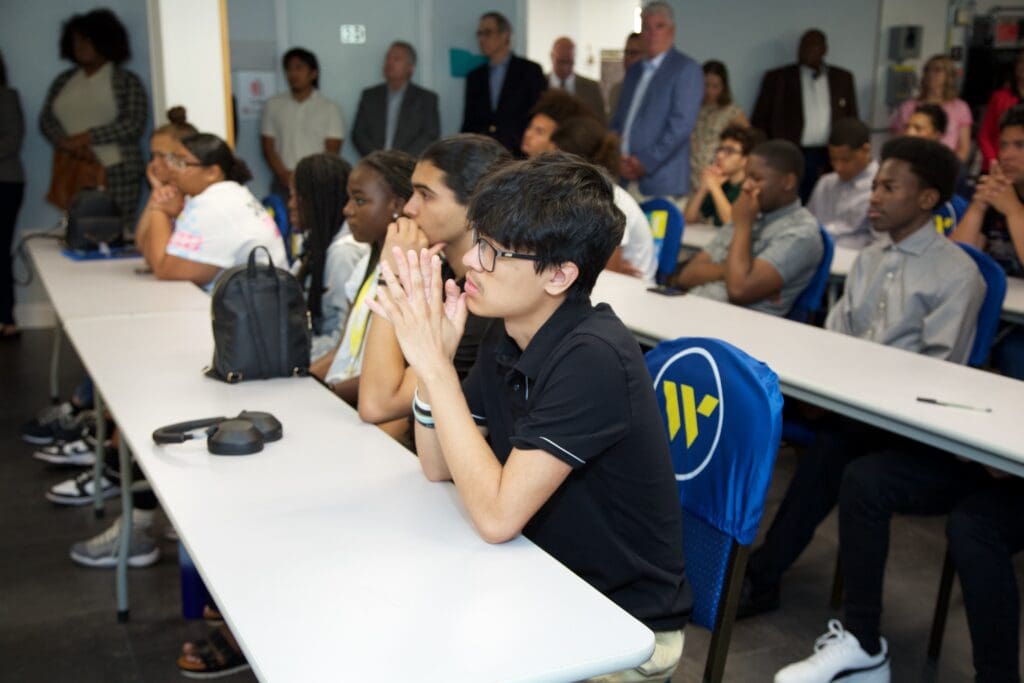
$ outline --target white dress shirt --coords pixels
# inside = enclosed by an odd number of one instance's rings
[[[816,75],[813,69],[806,66],[800,66],[801,87],[803,114],[804,122],[801,137],[801,147],[818,147],[827,145],[831,124],[831,108],[830,91],[827,75],[827,67],[823,66],[821,72]]]

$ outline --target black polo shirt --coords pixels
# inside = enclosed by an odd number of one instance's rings
[[[544,451],[573,467],[573,471],[524,528],[524,535],[653,630],[676,630],[685,625],[692,601],[684,575],[680,505],[666,437],[649,375],[637,342],[608,306],[566,301],[544,324],[522,353],[500,324],[494,324],[480,348],[477,362],[462,385],[476,422],[488,427],[492,448],[503,465],[513,448]]]

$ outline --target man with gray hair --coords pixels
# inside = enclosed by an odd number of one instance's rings
[[[551,51],[552,71],[548,76],[549,87],[562,89],[582,100],[602,124],[606,124],[606,114],[600,84],[593,80],[578,74],[574,72],[576,46],[569,37],[564,36],[555,40]]]
[[[440,120],[437,94],[410,82],[416,65],[416,51],[412,45],[403,41],[394,41],[386,53],[383,70],[385,82],[362,91],[351,139],[359,153],[364,156],[379,149],[396,149],[418,157],[424,149],[440,137]]]
[[[674,47],[675,23],[673,10],[667,2],[650,2],[643,8],[641,36],[645,53],[643,60],[630,67],[625,77],[620,98],[610,124],[611,128],[620,134],[622,142],[622,177],[631,193],[640,200],[653,196],[669,196],[680,200],[690,187],[689,174],[690,138],[703,98],[703,73],[700,65]]]

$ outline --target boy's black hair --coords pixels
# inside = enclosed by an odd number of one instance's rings
[[[1005,128],[1015,126],[1024,127],[1024,104],[1017,104],[1006,111],[1001,117],[999,123],[999,129],[1001,133]]]
[[[948,124],[948,116],[941,106],[933,103],[918,104],[913,113],[919,113],[927,116],[930,120],[934,129],[941,134],[945,134]]]
[[[96,9],[84,14],[73,15],[63,23],[59,46],[61,58],[74,62],[73,36],[77,35],[88,40],[93,46],[97,53],[109,61],[118,65],[128,60],[131,56],[129,37],[124,25],[110,9]]]
[[[512,157],[504,146],[489,137],[477,134],[459,134],[438,141],[430,145],[423,153],[419,161],[428,161],[444,173],[444,182],[453,192],[458,203],[463,206],[467,205],[480,179],[498,165],[510,161]]]
[[[293,59],[298,59],[304,63],[308,68],[317,72],[317,76],[313,81],[314,88],[319,89],[319,80],[320,70],[318,60],[314,53],[306,49],[300,47],[296,47],[288,50],[282,58],[282,67],[286,72],[289,62]]]
[[[751,156],[762,157],[770,168],[782,173],[791,173],[795,175],[798,184],[802,179],[804,172],[804,156],[800,149],[794,144],[787,140],[776,139],[760,143],[750,152]]]
[[[940,142],[924,138],[905,136],[901,136],[889,140],[883,147],[881,153],[881,162],[891,159],[906,162],[923,187],[936,189],[940,195],[937,205],[949,201],[953,194],[960,167],[959,159],[950,149]]]
[[[828,146],[839,147],[846,147],[852,150],[859,150],[870,143],[870,130],[866,124],[854,117],[846,117],[834,123],[828,141]]]
[[[481,182],[470,203],[468,217],[477,232],[510,249],[536,255],[535,270],[539,273],[549,267],[570,262],[578,267],[579,275],[566,294],[569,300],[581,301],[589,297],[598,276],[621,241],[625,225],[625,216],[615,205],[612,179],[599,168],[573,155],[559,153],[542,155],[534,159],[508,163],[486,176]]]
[[[756,145],[763,141],[763,137],[758,130],[745,126],[735,124],[731,124],[724,129],[719,136],[719,140],[723,141],[727,139],[740,143],[743,155],[748,156]]]

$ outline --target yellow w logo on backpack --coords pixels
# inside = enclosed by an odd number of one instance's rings
[[[697,418],[698,414],[706,418],[712,416],[719,403],[718,399],[709,394],[705,394],[698,405],[695,399],[695,394],[693,386],[666,381],[662,385],[664,394],[670,441],[675,439],[681,427],[685,428],[686,444],[688,449],[697,438],[699,431]]]

